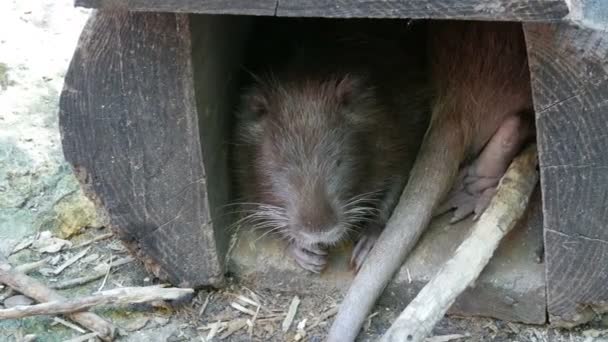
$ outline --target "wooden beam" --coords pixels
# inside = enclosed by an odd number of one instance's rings
[[[158,276],[179,286],[192,287],[207,285],[219,286],[223,281],[223,261],[228,238],[216,209],[227,202],[228,175],[216,176],[227,169],[226,148],[202,151],[202,145],[218,146],[224,143],[228,133],[223,120],[216,117],[226,117],[231,86],[230,70],[236,68],[240,51],[235,52],[233,46],[238,45],[243,19],[153,13],[116,12],[101,10],[91,17],[83,32],[66,77],[60,103],[60,122],[64,152],[88,194],[106,215],[109,223],[131,250]],[[195,79],[199,64],[210,70],[207,87],[197,87]],[[204,51],[205,55],[197,54],[198,61],[192,62],[193,51]],[[216,131],[212,136],[203,132]]]
[[[268,16],[276,15],[277,0],[75,0],[75,5],[88,8],[137,11],[160,12],[195,13],[220,14],[264,15]]]
[[[589,320],[598,312],[608,311],[608,203],[608,46],[605,32],[575,26],[567,23],[553,24],[541,24],[527,23],[524,27],[527,41],[537,122],[537,129],[544,212],[544,230],[548,311],[551,324],[562,326],[572,326]]]
[[[462,0],[456,1],[434,0],[299,0],[171,0],[167,1],[159,0],[75,0],[75,5],[92,8],[121,9],[137,11],[180,12],[224,14],[260,15],[300,17],[335,17],[352,18],[357,17],[390,18],[432,18],[455,19],[500,20],[534,21],[539,20],[560,20],[569,13],[568,7],[565,0]]]
[[[457,1],[425,0],[383,0],[309,0],[305,1],[295,0],[280,0],[277,10],[277,16],[336,17],[411,18],[459,19],[534,21],[535,20],[551,20],[560,19],[568,14],[568,8],[564,0],[461,0]]]

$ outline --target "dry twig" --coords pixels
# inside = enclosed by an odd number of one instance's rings
[[[489,206],[472,228],[470,235],[464,240],[452,257],[410,303],[384,335],[380,341],[410,341],[414,342],[423,341],[432,330],[435,325],[444,315],[456,298],[471,284],[475,281],[489,261],[501,240],[512,228],[525,211],[529,198],[539,178],[536,171],[537,159],[536,146],[532,145],[519,155],[513,162],[501,180],[496,193]]]
[[[50,286],[53,288],[56,289],[65,289],[74,287],[86,284],[104,277],[108,272],[109,268],[114,268],[134,261],[133,257],[127,256],[129,257],[122,258],[115,261],[110,265],[108,264],[104,267],[98,270],[94,273],[89,275],[68,280]]]
[[[51,272],[55,275],[56,275],[60,274],[64,270],[73,264],[86,255],[89,251],[90,247],[78,253],[71,258],[66,261],[61,265]]]
[[[13,319],[26,317],[34,315],[65,314],[86,310],[92,307],[100,305],[119,305],[150,302],[162,300],[176,300],[193,293],[194,289],[172,288],[164,288],[156,286],[150,286],[148,287],[126,287],[103,291],[86,297],[51,301],[35,305],[23,306],[17,306],[10,308],[0,310],[0,319]]]
[[[4,258],[0,255],[0,283],[4,283],[16,291],[19,292],[40,302],[59,301],[66,300],[63,296],[52,290],[47,287],[39,281],[13,269]],[[70,319],[87,328],[98,333],[98,337],[109,342],[114,337],[115,329],[113,325],[97,315],[89,312],[79,312],[68,315]]]
[[[71,249],[75,249],[88,246],[89,245],[102,240],[107,239],[113,236],[113,233],[107,233],[95,237],[89,240],[83,242],[77,245],[72,246]]]
[[[47,262],[51,258],[47,257],[43,259],[38,261],[20,265],[15,267],[15,270],[22,273],[27,274],[36,270],[37,270],[48,263]]]

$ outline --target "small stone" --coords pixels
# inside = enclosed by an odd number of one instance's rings
[[[26,296],[22,295],[16,295],[8,298],[4,300],[4,305],[7,309],[8,308],[21,305],[30,305],[34,303],[34,300]]]
[[[505,296],[504,299],[504,303],[508,305],[514,305],[516,302],[513,298],[509,296]]]
[[[169,323],[170,320],[168,318],[162,317],[155,317],[154,320],[158,325],[163,326]]]
[[[608,313],[603,315],[600,321],[600,325],[605,328],[608,328]]]
[[[132,320],[125,324],[123,324],[123,328],[127,331],[131,332],[140,330],[146,326],[149,321],[149,318],[145,317],[140,317]]]
[[[23,337],[20,341],[25,342],[33,342],[37,340],[37,336],[34,334],[28,334],[24,336]]]

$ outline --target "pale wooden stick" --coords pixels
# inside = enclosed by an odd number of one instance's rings
[[[424,341],[435,325],[441,319],[458,296],[471,284],[475,281],[489,261],[501,240],[513,227],[524,212],[531,194],[538,180],[536,169],[537,161],[536,145],[532,145],[519,155],[513,162],[501,180],[496,193],[489,206],[474,225],[470,234],[432,280],[428,283],[404,310],[380,340],[384,342],[395,341],[410,341],[415,342]]]
[[[36,270],[47,264],[47,263],[50,258],[51,257],[47,257],[38,261],[20,265],[15,267],[15,270],[22,273],[27,274]]]
[[[164,288],[156,286],[149,286],[147,287],[126,287],[103,291],[86,297],[72,299],[56,300],[34,305],[20,306],[0,310],[0,319],[14,319],[37,315],[50,315],[71,313],[86,310],[95,306],[102,305],[122,305],[136,303],[142,303],[163,300],[176,300],[194,292],[194,289],[180,288]]]
[[[87,246],[91,244],[102,240],[107,239],[113,236],[113,233],[107,233],[95,237],[91,239],[74,246],[73,246],[69,249],[75,249]]]
[[[94,273],[90,275],[71,279],[65,281],[57,284],[51,285],[51,288],[56,289],[65,289],[74,287],[85,284],[104,277],[108,273],[109,269],[117,267],[134,261],[133,257],[127,256],[127,257],[119,259],[111,263],[111,267],[109,263],[104,267]]]
[[[64,300],[66,298],[47,287],[39,281],[13,269],[9,263],[0,254],[0,283],[6,284],[14,290],[27,296],[34,299],[39,302],[58,301]],[[110,341],[114,338],[115,329],[112,324],[95,314],[88,312],[81,312],[68,315],[69,318],[90,330],[97,332],[100,338],[105,341]]]
[[[94,338],[98,337],[98,333],[90,333],[88,334],[87,334],[75,337],[68,340],[63,341],[66,342],[83,342],[88,341],[91,339],[96,339]]]
[[[68,260],[66,261],[61,265],[56,268],[56,269],[51,272],[55,275],[61,274],[60,273],[64,270],[73,264],[86,255],[90,249],[90,247],[88,247],[88,248],[78,253]]]

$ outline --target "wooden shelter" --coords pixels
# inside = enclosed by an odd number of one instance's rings
[[[96,8],[83,31],[68,72],[61,97],[60,122],[64,151],[86,191],[133,252],[158,276],[181,286],[221,286],[224,280],[225,258],[229,245],[226,218],[216,211],[230,201],[230,186],[226,138],[230,133],[231,113],[238,86],[236,81],[245,41],[252,23],[261,16],[354,18],[418,18],[522,21],[529,55],[540,160],[547,310],[551,324],[574,325],[587,320],[595,313],[608,311],[608,30],[608,3],[598,0],[471,0],[451,1],[429,0],[167,0],[76,0],[76,6]]]

